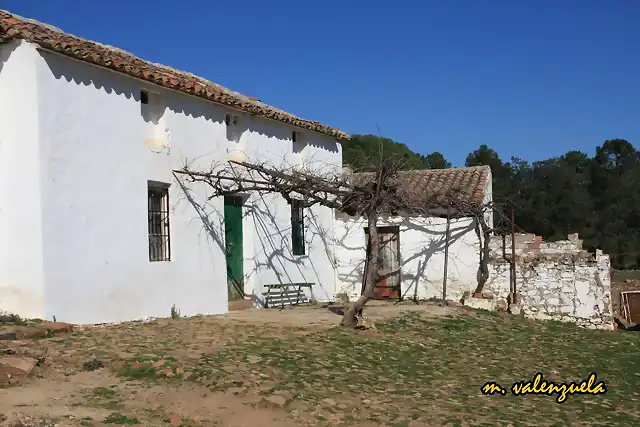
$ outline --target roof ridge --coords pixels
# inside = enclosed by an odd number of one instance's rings
[[[304,119],[247,96],[189,72],[179,70],[163,64],[153,63],[122,49],[116,47],[68,33],[57,27],[0,9],[0,44],[11,39],[21,39],[38,45],[45,50],[56,52],[95,65],[115,71],[171,89],[175,90],[219,104],[294,126],[320,133],[339,139],[351,139],[350,135],[343,131],[318,122]]]
[[[447,200],[441,198],[454,193],[458,203],[477,208],[482,206],[486,189],[486,185],[491,175],[490,167],[486,165],[458,168],[410,170],[411,171],[401,171],[397,181],[402,196],[407,198],[419,210],[427,206],[432,206],[439,204],[446,208]],[[353,174],[356,185],[366,185],[372,183],[374,172],[362,172]]]
[[[445,171],[464,170],[477,169],[490,168],[490,166],[486,165],[478,165],[474,166],[469,166],[457,167],[445,168],[423,169],[415,169],[400,171],[401,172],[414,172],[435,171]]]
[[[448,172],[468,170],[479,169],[490,169],[490,165],[478,165],[474,166],[456,167],[437,169],[419,169],[401,170],[397,173],[418,173],[441,172]],[[370,171],[365,171],[361,172],[352,172],[355,174],[371,174],[376,172]]]

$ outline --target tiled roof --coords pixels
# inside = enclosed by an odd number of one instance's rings
[[[263,103],[255,98],[250,98],[192,74],[176,70],[166,66],[149,62],[114,47],[91,41],[65,33],[55,27],[15,15],[0,9],[0,43],[15,39],[21,39],[38,45],[44,49],[62,54],[79,60],[126,74],[167,88],[176,90],[246,112],[278,121],[294,126],[324,134],[339,139],[348,139],[351,137],[346,133],[318,122],[305,120]]]
[[[417,212],[446,212],[447,206],[451,201],[452,211],[459,211],[466,209],[480,208],[483,203],[484,193],[487,182],[491,175],[490,166],[476,166],[477,167],[403,171],[399,172],[397,182],[398,187],[397,194],[408,206],[412,206]],[[374,180],[374,173],[370,172],[352,173],[351,178],[353,184],[357,186],[365,186]]]

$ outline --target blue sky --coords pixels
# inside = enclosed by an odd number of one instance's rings
[[[467,154],[485,143],[506,159],[515,156],[531,161],[559,155],[572,148],[590,153],[606,139],[625,138],[640,148],[640,0],[425,0],[421,1],[329,0],[216,1],[194,0],[114,0],[90,1],[0,0],[0,8],[57,26],[67,32],[125,49],[143,58],[189,71],[308,119],[320,121],[353,133],[378,133],[406,144],[421,154],[439,150],[456,165],[462,165]]]

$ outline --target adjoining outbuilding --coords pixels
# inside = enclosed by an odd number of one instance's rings
[[[493,223],[492,202],[492,176],[489,166],[432,170],[400,171],[398,178],[399,191],[411,200],[409,204],[414,208],[412,213],[389,215],[382,215],[378,224],[381,244],[382,262],[381,282],[375,287],[378,298],[408,298],[419,299],[442,298],[443,290],[445,249],[448,241],[447,284],[447,298],[458,301],[466,291],[473,291],[476,287],[483,235],[480,219],[491,229]],[[364,266],[367,248],[367,220],[360,216],[350,216],[343,213],[336,213],[336,249],[338,293],[347,293],[351,299],[359,296],[362,288]],[[352,173],[351,179],[360,184],[373,179],[372,173]],[[447,222],[449,222],[449,237],[447,240]]]

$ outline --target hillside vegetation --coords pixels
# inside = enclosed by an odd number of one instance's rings
[[[497,152],[486,145],[482,145],[467,156],[465,166],[487,165],[491,167],[493,175],[494,200],[499,208],[496,223],[503,222],[501,215],[515,209],[517,228],[540,235],[549,240],[566,239],[567,234],[578,232],[588,249],[600,248],[612,255],[613,266],[619,269],[640,269],[640,152],[629,142],[623,139],[611,139],[596,147],[593,155],[577,151],[570,151],[561,156],[531,163],[515,157],[505,162]],[[452,167],[441,153],[420,154],[413,151],[403,144],[373,135],[355,135],[353,140],[343,143],[344,163],[359,169],[371,169],[381,149],[385,156],[394,156],[404,159],[403,169],[435,169]]]

